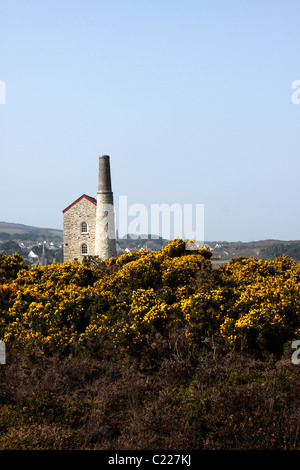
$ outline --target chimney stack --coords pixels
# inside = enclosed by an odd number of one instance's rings
[[[104,155],[99,157],[99,173],[98,188],[98,192],[101,193],[112,193],[111,181],[110,162],[110,158],[108,155]]]
[[[110,162],[110,158],[107,154],[99,157],[99,173],[97,198],[96,221],[95,255],[99,256],[103,260],[116,256],[116,245],[115,222],[115,218],[113,200],[113,195],[111,181]]]

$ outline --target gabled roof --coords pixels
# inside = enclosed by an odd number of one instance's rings
[[[86,198],[87,200],[95,205],[97,205],[97,200],[94,198],[84,194],[76,200],[66,208],[63,210],[63,214],[64,213],[68,210],[73,206],[78,203],[81,199]]]

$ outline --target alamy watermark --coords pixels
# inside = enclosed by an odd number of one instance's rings
[[[1,341],[0,342],[0,364],[6,364],[6,346],[5,342]]]
[[[4,81],[2,80],[0,80],[0,104],[6,104],[6,85]]]
[[[297,365],[300,364],[300,358],[298,357],[300,354],[300,340],[297,340],[293,341],[292,345],[291,345],[293,349],[297,349],[292,353],[291,360],[292,363]]]
[[[292,88],[296,90],[292,93],[291,99],[292,103],[298,105],[300,102],[300,80],[294,80],[292,84]]]
[[[180,238],[186,240],[193,240],[200,245],[204,243],[204,204],[184,204],[174,203],[170,205],[165,203],[157,204],[151,204],[149,208],[145,204],[137,203],[128,205],[127,196],[119,196],[118,225],[118,238],[129,238],[136,239],[141,236],[149,233],[153,239],[159,236],[165,239]],[[192,244],[188,244],[188,249],[197,249]]]
[[[160,236],[165,239],[181,238],[188,241],[193,240],[194,243],[186,243],[186,248],[190,250],[198,249],[200,245],[204,245],[204,204],[184,204],[174,203],[170,205],[165,203],[159,204],[151,204],[149,208],[144,204],[138,203],[128,204],[127,196],[120,196],[118,204],[118,216],[116,221],[113,204],[102,204],[101,207],[102,214],[98,221],[98,237],[111,239],[115,238],[115,226],[117,226],[118,234],[118,238],[123,239],[137,239],[148,234],[152,239],[156,239]]]

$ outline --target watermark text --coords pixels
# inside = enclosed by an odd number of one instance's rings
[[[300,102],[300,80],[294,80],[292,84],[292,88],[296,90],[292,93],[291,99],[292,103],[298,105]]]
[[[127,196],[120,196],[119,201],[118,234],[119,238],[129,238],[136,239],[146,234],[151,234],[151,238],[156,238],[160,236],[165,239],[178,238],[197,241],[198,244],[204,244],[204,204],[184,204],[174,203],[170,205],[165,203],[157,204],[151,204],[149,208],[146,205],[138,203],[128,205]],[[195,249],[191,244],[189,249]]]
[[[5,342],[1,341],[0,342],[0,364],[6,364],[6,347]]]
[[[2,80],[0,80],[0,104],[6,104],[6,85],[4,81]]]

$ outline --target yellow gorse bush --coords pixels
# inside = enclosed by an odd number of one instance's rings
[[[221,336],[232,345],[238,344],[246,345],[250,337],[261,340],[266,345],[271,342],[276,350],[276,345],[286,339],[293,338],[297,333],[300,316],[300,275],[299,264],[284,256],[271,261],[267,261],[251,258],[238,258],[233,260],[225,267],[220,268],[221,281],[226,284],[222,291],[231,296],[229,301],[221,302],[223,321],[220,327]]]
[[[288,257],[280,257],[271,262],[252,258],[236,258],[217,270],[213,270],[210,261],[211,253],[205,249],[194,251],[185,250],[185,241],[177,239],[158,252],[133,252],[102,262],[101,266],[75,263],[56,263],[46,267],[38,266],[28,269],[18,254],[13,257],[0,256],[0,338],[12,347],[39,351],[43,353],[74,353],[86,349],[101,350],[115,348],[135,354],[158,333],[167,338],[172,332],[182,336],[187,345],[193,344],[196,348],[208,347],[212,343],[222,349],[231,348],[265,349],[272,352],[282,349],[284,342],[294,340],[300,333],[300,265]]]

